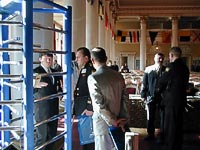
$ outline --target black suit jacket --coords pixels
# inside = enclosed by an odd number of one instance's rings
[[[85,65],[80,71],[79,77],[77,82],[76,87],[74,91],[74,108],[73,113],[76,115],[81,115],[84,110],[86,109],[91,111],[93,110],[92,105],[92,103],[89,92],[87,81],[88,76],[94,72],[95,70],[91,62],[89,62],[85,64]]]
[[[166,70],[162,77],[159,80],[159,88],[160,90],[163,94],[163,98],[162,105],[164,105],[168,107],[185,107],[186,103],[186,90],[188,85],[189,77],[189,70],[185,63],[183,62],[181,58],[178,59],[171,63],[166,67]]]
[[[40,121],[48,118],[53,116],[54,115],[58,114],[59,110],[59,103],[58,98],[54,98],[54,99],[47,100],[43,100],[36,103],[35,102],[34,109],[35,117],[36,121]],[[58,92],[59,80],[61,78],[54,76],[54,84],[53,84],[50,76],[44,76],[46,77],[41,77],[41,82],[45,82],[49,84],[48,85],[47,87],[37,88],[34,89],[34,99],[36,99],[51,95],[51,94],[55,94]],[[39,73],[37,74],[43,73],[47,73],[41,65],[34,69],[34,73]],[[56,72],[56,70],[52,69],[51,70],[52,72]]]
[[[156,71],[156,66],[154,65],[150,65],[152,66],[148,66],[145,70],[144,74],[142,87],[141,92],[141,96],[142,98],[146,98],[147,102],[148,103],[153,100],[154,100],[154,99],[156,92],[157,87],[157,83],[159,76],[157,72]],[[165,70],[165,66],[162,66],[160,76],[162,76],[162,74],[163,74]]]

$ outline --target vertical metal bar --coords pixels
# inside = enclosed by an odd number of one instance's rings
[[[3,83],[3,79],[0,79],[0,100],[3,100],[3,87],[2,89]],[[0,119],[2,125],[4,121],[4,114],[2,106],[0,106],[0,116],[1,114]],[[4,132],[2,131],[0,131],[1,135],[0,136],[1,143],[0,144],[0,148],[4,147],[3,146],[4,140],[5,142],[4,137]],[[0,55],[0,74],[3,74],[2,68],[3,62],[2,64],[3,60],[3,57],[1,52]],[[0,26],[0,33],[2,33],[2,26]],[[3,35],[3,33],[0,38],[1,38],[1,44],[3,40],[2,41]]]
[[[24,103],[23,107],[24,123],[24,150],[34,150],[34,131],[33,112],[33,1],[31,0],[23,0],[22,5],[23,28],[23,74],[24,78],[23,87],[23,97]]]
[[[63,71],[67,71],[67,76],[64,76],[64,89],[67,90],[67,95],[64,96],[65,104],[65,110],[67,113],[65,116],[65,129],[67,130],[67,134],[65,136],[65,141],[64,146],[65,144],[65,150],[71,150],[72,148],[72,125],[71,121],[72,111],[72,84],[71,80],[72,72],[72,58],[71,54],[72,44],[72,37],[71,39],[72,31],[72,7],[70,6],[69,5],[68,10],[64,15],[64,30],[67,31],[67,34],[64,34],[63,45],[65,51],[67,52],[64,58],[64,69],[67,69]]]
[[[3,111],[1,112],[3,113],[2,120],[3,125],[5,123],[3,122],[8,122],[9,124],[10,120],[10,111],[8,107],[3,105],[4,106],[1,106]],[[4,100],[9,100],[10,98],[10,88],[7,86],[3,86],[3,84],[1,85],[2,87],[1,86],[2,93],[1,98]],[[3,143],[1,144],[4,146],[3,144],[6,143],[10,143],[10,132],[8,131],[1,131],[4,132],[3,135],[4,136],[2,141]],[[8,40],[8,26],[2,26],[2,41],[7,40]],[[10,74],[10,66],[8,65],[3,64],[1,70],[2,68],[2,73],[5,74]],[[8,52],[4,52],[2,53],[3,61],[9,61],[9,57]],[[7,48],[8,46],[8,44],[3,44],[2,48]],[[8,79],[4,79],[2,80],[7,82],[10,80]],[[7,18],[7,15],[3,15],[3,20],[6,16]]]

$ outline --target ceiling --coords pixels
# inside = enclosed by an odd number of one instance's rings
[[[107,0],[110,1],[113,9],[113,13],[117,20],[119,21],[126,20],[130,20],[140,16],[144,16],[148,18],[148,20],[150,20],[154,21],[158,19],[159,20],[168,20],[172,17],[178,17],[182,20],[187,21],[199,21],[200,19],[200,0]]]
[[[154,22],[167,24],[170,20],[173,17],[177,17],[179,18],[180,26],[183,26],[189,28],[193,28],[193,26],[196,28],[200,29],[200,0],[106,0],[104,1],[109,2],[109,7],[111,11],[112,15],[113,18],[118,22],[139,21],[139,17],[143,16],[143,17],[147,18],[149,23],[154,23]],[[66,5],[66,0],[54,0],[54,2],[59,4],[62,5]],[[61,22],[62,20],[58,18],[60,17],[55,17],[56,22]],[[94,1],[98,1],[96,0],[86,0],[89,2]],[[103,1],[105,0],[100,0]]]

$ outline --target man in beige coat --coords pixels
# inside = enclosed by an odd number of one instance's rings
[[[113,70],[106,66],[107,57],[104,48],[97,47],[91,50],[91,60],[93,65],[96,70],[96,72],[92,74],[88,77],[88,85],[94,111],[93,116],[93,122],[95,138],[95,150],[115,150],[115,147],[111,138],[109,134],[109,127],[121,127],[123,131],[125,131],[124,127],[127,123],[129,117],[127,108],[128,98],[125,84],[123,76],[119,73]]]

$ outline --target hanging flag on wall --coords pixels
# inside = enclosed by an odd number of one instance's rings
[[[162,42],[165,43],[171,43],[171,31],[162,31]]]
[[[106,10],[105,12],[105,27],[108,31],[109,23],[108,16]]]
[[[139,31],[123,31],[119,30],[117,31],[117,35],[115,39],[115,40],[119,42],[134,43],[138,43],[139,41]]]
[[[125,42],[126,40],[126,36],[127,38],[128,31],[124,31],[118,30],[117,33],[116,41],[121,42]]]
[[[194,43],[199,42],[200,42],[200,31],[191,31],[191,42],[196,42]]]
[[[130,31],[129,33],[130,41],[131,43],[135,43],[139,42],[139,31]]]
[[[190,42],[190,31],[179,31],[179,41],[182,42]]]
[[[158,32],[149,31],[150,41],[151,39],[151,43],[153,46],[153,44],[158,33]]]

